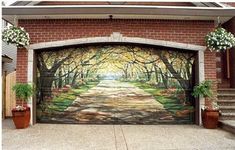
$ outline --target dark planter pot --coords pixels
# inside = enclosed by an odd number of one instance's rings
[[[214,129],[218,127],[219,111],[220,110],[201,110],[202,119],[202,123],[205,128],[210,129]]]
[[[27,106],[26,110],[21,111],[13,110],[12,111],[13,121],[16,127],[16,129],[20,129],[27,128],[29,126],[30,118],[30,108],[28,107]]]

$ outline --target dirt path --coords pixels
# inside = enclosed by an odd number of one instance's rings
[[[157,123],[161,121],[161,117],[169,116],[170,114],[164,110],[163,105],[156,101],[152,95],[137,87],[129,83],[112,80],[102,80],[97,86],[90,89],[87,92],[82,94],[74,101],[72,105],[65,110],[65,117],[61,118],[61,121],[75,123],[112,123],[142,124],[148,124]]]

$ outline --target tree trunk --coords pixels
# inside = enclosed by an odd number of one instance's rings
[[[70,72],[69,69],[66,77],[65,75],[65,83],[67,86],[70,82],[69,83],[70,79]]]
[[[54,88],[58,88],[58,83],[56,79],[54,82]]]
[[[76,84],[76,80],[79,74],[78,75],[78,71],[77,70],[74,74],[71,85],[73,88]]]
[[[83,81],[84,79],[83,67],[80,72],[80,76]]]
[[[143,65],[145,66],[143,66],[145,70],[144,74],[145,73],[147,80],[148,81],[150,81],[151,74],[150,73],[147,67],[148,66]]]
[[[62,86],[63,82],[62,77],[62,71],[60,67],[59,69],[59,73],[58,77],[59,75],[58,84],[58,88],[62,88],[63,84]]]
[[[42,98],[43,101],[45,99],[43,98],[48,98],[52,96],[52,85],[55,78],[55,74],[56,72],[65,61],[69,59],[72,54],[71,52],[67,57],[64,58],[59,61],[54,61],[54,63],[50,69],[47,68],[47,64],[45,62],[42,54],[39,54],[37,57],[38,60],[37,65],[38,69],[40,73],[40,91],[40,95]]]
[[[180,73],[177,72],[169,62],[167,58],[163,55],[162,56],[161,52],[158,52],[160,58],[163,62],[167,68],[173,76],[176,80],[177,78],[177,80],[182,88],[184,89],[186,98],[188,98],[188,100],[193,99],[191,94],[192,90],[192,79],[191,75],[189,75],[189,79],[187,80],[181,77]],[[186,68],[188,73],[190,73],[189,66],[186,66],[189,68]],[[194,66],[192,66],[193,72],[194,70]]]
[[[159,55],[160,59],[162,60],[166,67],[174,77],[176,80],[177,78],[177,80],[183,89],[187,90],[189,88],[188,81],[182,78],[180,74],[178,73],[177,72],[173,67],[172,64],[170,64],[168,60],[164,55],[160,54]]]
[[[54,80],[54,73],[42,71],[40,74],[41,91],[41,96],[44,98],[42,99],[47,98],[52,96],[52,90],[51,92],[52,86],[52,84]]]
[[[162,79],[162,83],[164,84],[165,88],[168,88],[168,74],[166,73],[162,73],[164,72],[160,69],[162,68],[159,68]]]
[[[156,65],[156,64],[153,65],[154,67],[155,79],[157,83],[158,81],[158,71]]]

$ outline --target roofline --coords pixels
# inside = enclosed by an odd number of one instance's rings
[[[12,58],[4,54],[3,56],[2,54],[2,62],[6,63],[10,63],[14,60]]]
[[[20,19],[108,19],[111,14],[114,19],[156,19],[179,20],[211,20],[216,21],[219,15],[222,24],[235,16],[235,8],[233,7],[221,8],[223,7],[193,7],[159,6],[125,5],[126,6],[120,5],[78,5],[74,6],[68,5],[70,6],[6,6],[2,7],[2,18],[7,21],[15,24]]]
[[[207,16],[230,16],[230,17],[234,16],[235,12],[235,8],[231,7],[222,8],[220,7],[189,7],[167,6],[136,6],[130,5],[126,6],[120,5],[79,5],[73,6],[70,5],[66,6],[3,6],[2,9],[2,15],[57,15],[80,14],[128,14],[139,15],[137,14],[146,15],[184,15]]]
[[[44,2],[42,1],[16,1],[9,6],[31,6],[37,4],[41,2]],[[171,3],[170,1],[160,0],[130,0],[126,1],[118,0],[113,0],[113,2],[160,2]],[[192,0],[194,1],[182,1],[185,2],[191,3],[196,6],[198,5],[194,3],[205,3],[210,4],[208,3],[213,3],[218,6],[221,7],[226,7],[225,5],[220,2],[212,2],[208,0],[201,2],[199,0],[199,2],[196,0]],[[97,0],[95,1],[102,2],[108,2],[110,1],[104,0]],[[88,2],[92,2],[95,0],[84,0],[84,1],[90,3]],[[182,2],[181,0],[177,0],[176,2]],[[76,2],[76,0],[75,0],[71,0],[69,1]],[[228,0],[226,2],[234,2],[230,0],[228,1]],[[58,1],[62,1],[62,2],[65,0],[56,0]],[[22,3],[24,5],[19,5]],[[64,6],[66,6],[65,4]]]
[[[43,1],[16,1],[9,6],[33,6]]]

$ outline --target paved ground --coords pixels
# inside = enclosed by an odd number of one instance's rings
[[[170,149],[172,150],[176,149],[181,150],[223,150],[235,150],[235,136],[227,132],[218,129],[212,130],[205,129],[194,125],[79,125],[37,124],[34,126],[26,129],[16,130],[13,125],[12,120],[8,119],[3,121],[3,150],[17,150],[15,149],[23,150],[162,150]]]
[[[157,124],[160,122],[174,122],[174,119],[169,112],[165,110],[162,104],[155,100],[155,99],[152,95],[137,87],[129,83],[125,82],[121,82],[114,80],[102,80],[98,85],[90,89],[86,92],[77,97],[77,98],[70,107],[67,108],[62,116],[60,113],[57,117],[55,114],[53,118],[46,118],[50,120],[47,122],[76,123],[84,123],[107,124]]]

